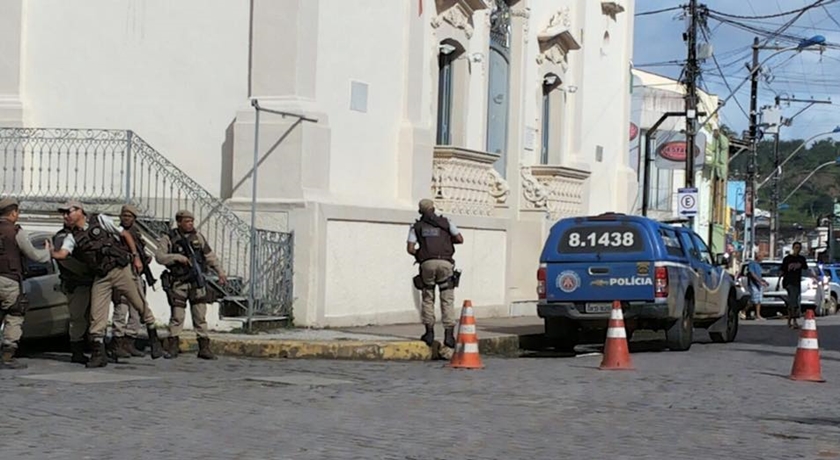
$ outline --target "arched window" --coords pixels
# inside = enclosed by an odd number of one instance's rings
[[[494,167],[504,178],[506,173],[509,106],[510,52],[511,24],[510,8],[506,0],[493,0],[493,5],[490,17],[490,40],[488,72],[489,76],[488,87],[488,102],[486,148],[488,152],[498,154],[500,157]]]
[[[462,54],[464,50],[459,43],[449,40],[445,40],[439,45],[438,64],[438,98],[437,121],[437,132],[436,141],[437,145],[451,145],[453,141],[453,106],[457,105],[455,100],[457,64],[455,59]]]

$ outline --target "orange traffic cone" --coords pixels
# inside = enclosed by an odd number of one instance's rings
[[[484,368],[479,353],[479,348],[474,314],[472,304],[470,300],[465,300],[462,309],[461,317],[459,323],[455,351],[450,362],[447,366],[453,368],[476,369],[480,369]]]
[[[607,336],[603,355],[603,359],[599,369],[606,370],[633,370],[634,368],[630,357],[621,303],[614,300],[607,332]]]
[[[821,368],[819,354],[819,349],[815,317],[812,309],[806,310],[804,325],[801,330],[797,349],[790,378],[794,380],[798,380],[816,382],[825,382],[821,374]]]

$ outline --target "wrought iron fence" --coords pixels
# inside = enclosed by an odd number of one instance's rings
[[[179,209],[189,209],[194,213],[196,225],[219,256],[231,282],[217,287],[225,293],[226,299],[247,309],[246,298],[250,283],[254,282],[255,300],[253,315],[291,316],[293,297],[292,275],[293,253],[293,237],[291,233],[257,230],[255,255],[256,273],[250,274],[250,226],[232,210],[187,175],[132,131],[116,130],[31,128],[0,128],[0,169],[2,176],[0,195],[17,197],[28,210],[51,211],[61,202],[71,199],[79,200],[103,212],[111,212],[122,203],[132,203],[139,208],[148,222],[147,231],[161,233]]]

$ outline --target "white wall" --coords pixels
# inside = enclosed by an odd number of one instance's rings
[[[397,139],[402,118],[407,42],[404,9],[417,6],[413,2],[370,0],[322,0],[320,6],[317,87],[318,105],[329,114],[331,130],[331,153],[330,188],[333,193],[347,195],[372,195],[385,198],[396,198],[397,182]],[[367,111],[363,113],[351,110],[351,80],[367,84]]]
[[[249,0],[33,0],[24,3],[23,31],[22,90],[25,124],[32,126],[131,129],[213,193],[219,193],[221,156],[226,130],[239,107],[247,105]]]
[[[325,283],[326,283],[324,319],[334,326],[347,326],[394,322],[416,322],[420,311],[420,293],[413,287],[412,279],[418,272],[418,267],[404,250],[409,225],[383,222],[355,222],[339,220],[327,220],[327,230]],[[456,291],[456,310],[464,299],[471,299],[479,315],[498,314],[498,310],[506,312],[505,302],[506,232],[501,230],[483,230],[464,227],[462,231],[466,243],[456,246],[456,267],[462,270],[461,285]],[[439,304],[436,303],[436,317],[440,318]]]

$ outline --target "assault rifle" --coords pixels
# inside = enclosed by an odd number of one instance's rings
[[[190,260],[191,268],[190,279],[195,282],[197,287],[200,289],[206,287],[206,282],[204,274],[198,261],[197,256],[186,238],[179,238],[177,244],[181,245]]]
[[[154,286],[157,281],[154,277],[149,266],[146,256],[145,251],[141,251],[138,255],[140,258],[143,265],[142,275],[143,275],[145,279],[148,286],[154,290]]]

